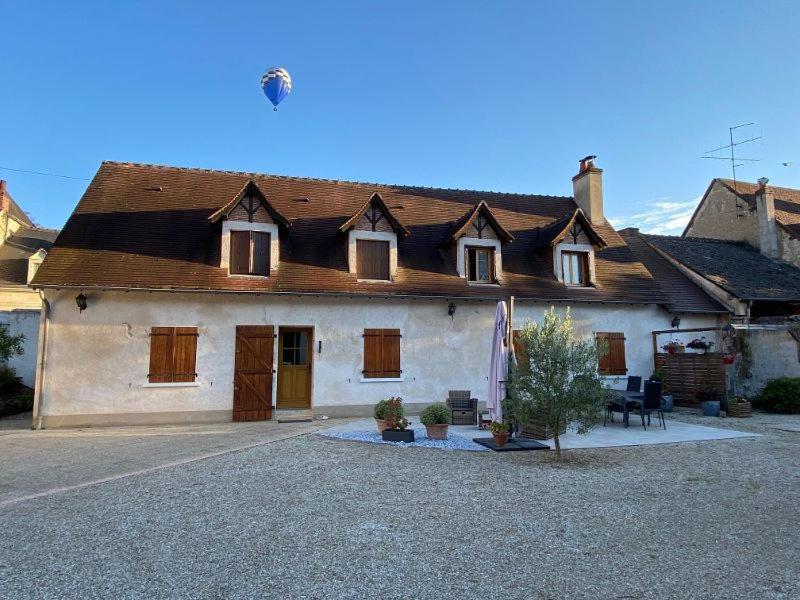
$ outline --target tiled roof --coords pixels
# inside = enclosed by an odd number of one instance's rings
[[[0,247],[0,287],[27,286],[28,258],[41,248],[49,251],[59,231],[26,227],[22,227]]]
[[[653,275],[662,291],[669,299],[667,306],[672,313],[725,313],[729,311],[694,283],[675,266],[662,256],[647,242],[645,238],[637,229],[629,228],[619,231],[620,236],[624,239],[634,256],[643,263]]]
[[[703,238],[690,238],[641,234],[641,237],[653,246],[664,252],[693,271],[716,284],[741,300],[758,300],[793,301],[800,300],[800,270],[789,264],[763,255],[746,243]]]
[[[768,187],[773,191],[777,223],[794,236],[800,237],[800,190],[791,188],[771,186]],[[716,179],[722,184],[735,193],[755,210],[756,204],[756,193],[759,188],[758,184],[747,182],[735,181],[728,179]]]
[[[397,296],[503,298],[510,296],[548,301],[587,301],[641,303],[663,303],[666,299],[648,271],[634,258],[620,236],[606,223],[594,227],[608,245],[596,255],[597,289],[567,288],[554,278],[551,262],[536,252],[537,230],[576,208],[573,198],[362,183],[122,163],[104,162],[87,189],[32,283],[37,286],[51,286],[202,290],[277,293],[333,293],[370,296]],[[220,223],[210,223],[208,218],[235,197],[249,179],[253,179],[272,205],[292,223],[288,234],[281,237],[280,263],[276,274],[268,279],[231,278],[219,267]],[[346,244],[338,230],[376,191],[411,234],[399,240],[399,264],[393,283],[358,282],[347,268]],[[446,243],[458,219],[483,200],[514,240],[503,247],[503,274],[500,286],[471,285],[458,276]]]

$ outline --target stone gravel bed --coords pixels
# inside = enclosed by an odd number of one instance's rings
[[[750,420],[729,420],[731,426],[764,434],[760,437],[668,445],[568,451],[560,464],[552,453],[443,452],[431,449],[348,443],[310,434],[174,468],[9,506],[0,512],[0,598],[15,598],[519,598],[799,598],[800,514],[800,433],[770,429],[770,423],[795,419],[760,415]],[[720,418],[712,426],[729,426]]]

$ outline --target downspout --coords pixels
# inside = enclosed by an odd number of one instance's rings
[[[41,405],[45,359],[46,353],[46,346],[47,334],[50,310],[50,305],[48,301],[44,296],[44,290],[38,289],[39,295],[42,301],[42,305],[40,317],[40,325],[37,352],[37,362],[32,419],[32,429],[37,430],[42,429]]]

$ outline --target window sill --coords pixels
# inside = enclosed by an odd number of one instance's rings
[[[233,274],[229,273],[228,276],[229,278],[246,279],[269,279],[270,275],[261,275],[239,274]]]
[[[404,382],[404,377],[396,378],[365,378],[363,377],[359,379],[361,383],[375,383],[398,382]]]
[[[497,282],[487,282],[469,281],[468,279],[467,283],[469,286],[484,287],[500,287],[500,284]]]
[[[363,283],[380,283],[384,284],[389,283],[393,283],[392,279],[386,280],[380,279],[362,279],[358,278],[356,282]]]
[[[193,387],[200,387],[200,382],[174,382],[152,383],[147,383],[142,384],[142,388],[170,388]]]

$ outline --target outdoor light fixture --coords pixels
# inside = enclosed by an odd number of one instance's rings
[[[453,320],[454,322],[454,317],[456,310],[456,305],[452,302],[450,302],[448,306],[448,316],[450,316],[452,322]]]
[[[75,299],[78,308],[81,313],[87,308],[87,299],[86,295],[81,292]]]
[[[681,320],[678,316],[674,316],[671,322],[671,326],[675,329],[676,329],[680,326]]]

